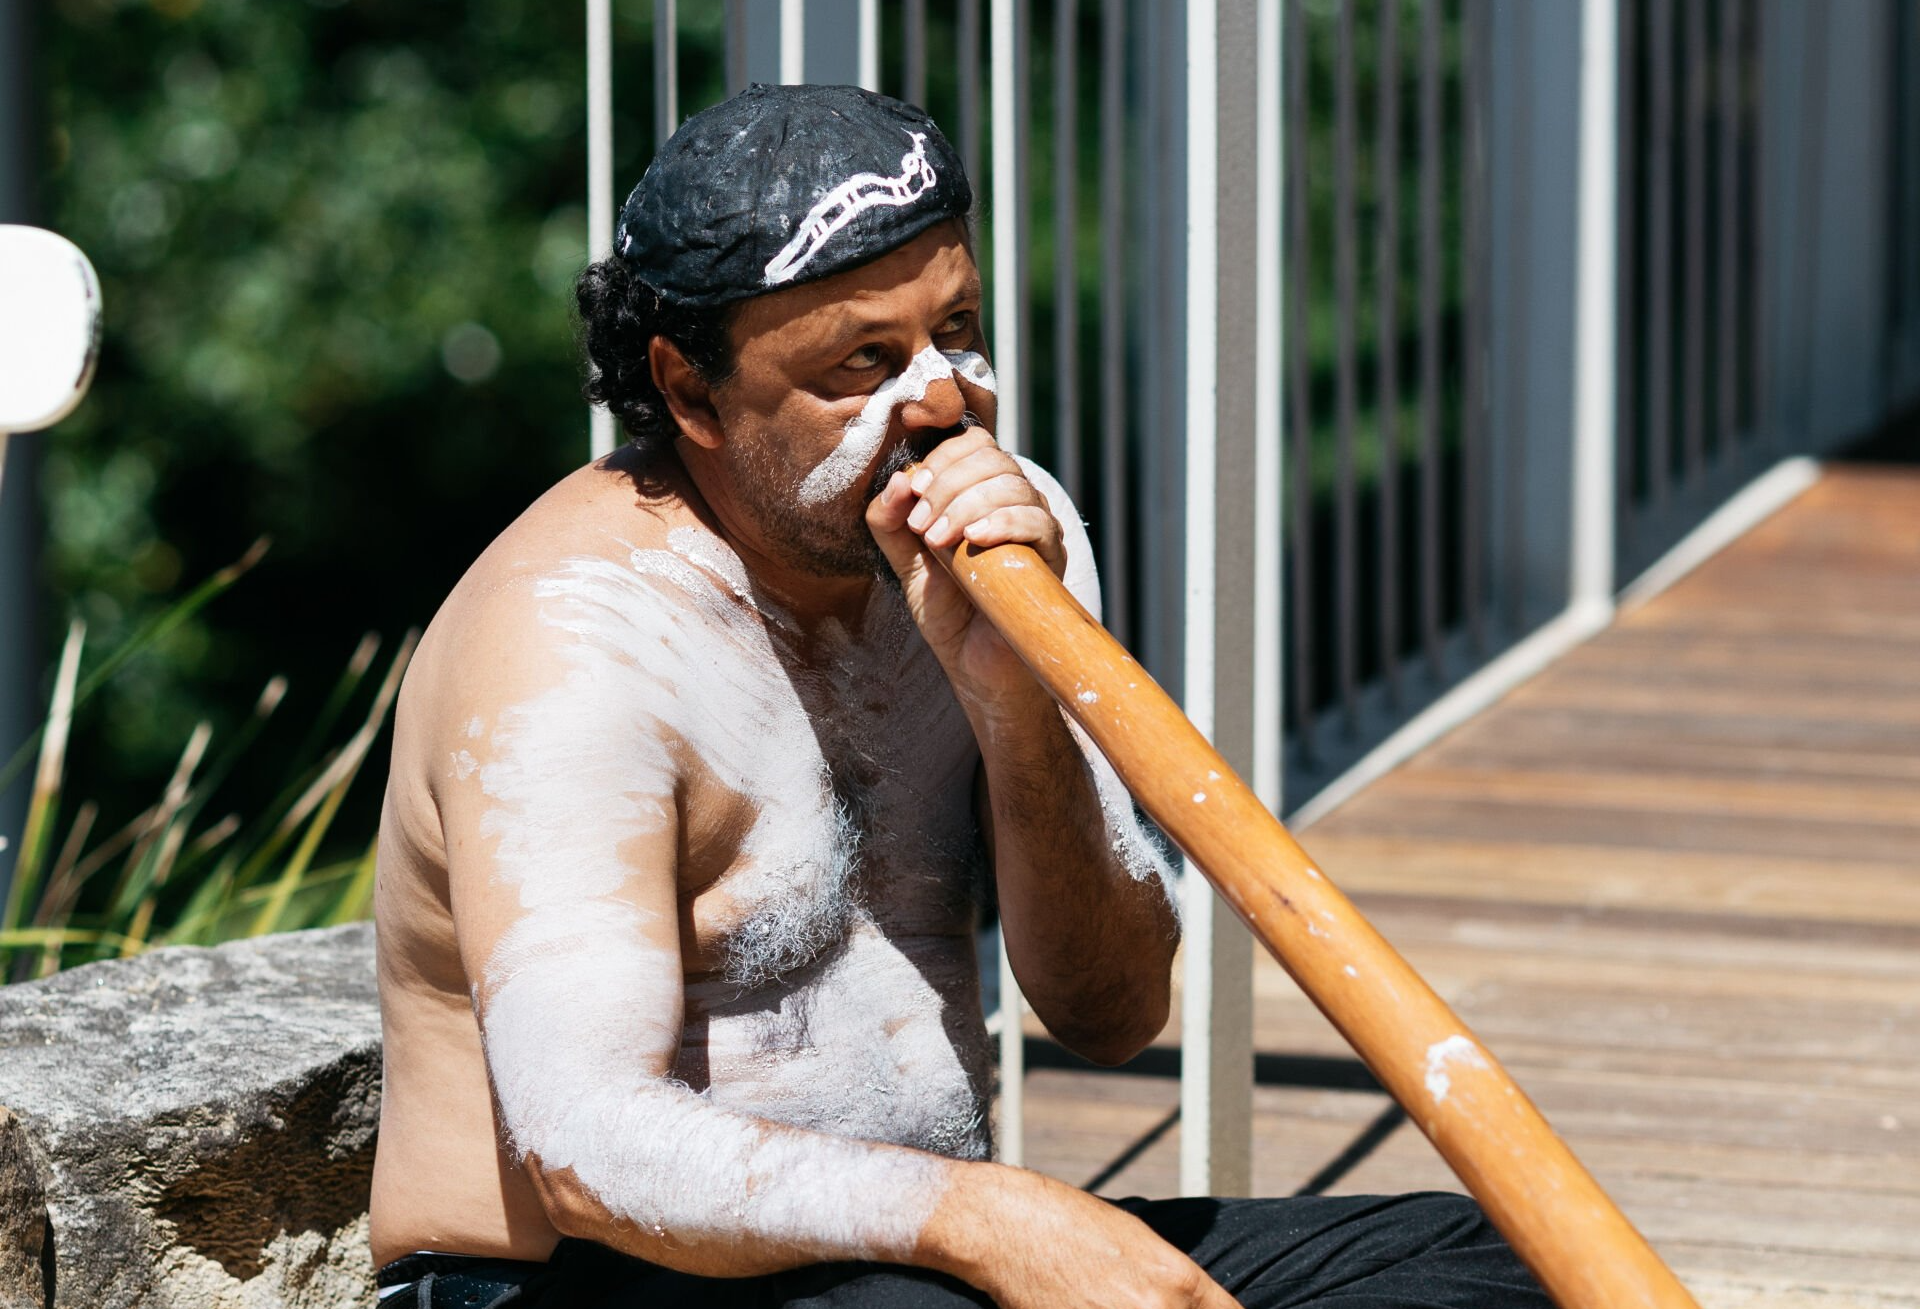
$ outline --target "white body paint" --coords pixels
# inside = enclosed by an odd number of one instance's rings
[[[860,414],[846,424],[839,445],[802,480],[796,495],[804,505],[817,506],[839,498],[861,481],[878,453],[890,427],[894,413],[901,405],[922,400],[933,382],[957,376],[988,392],[995,391],[995,378],[985,358],[974,352],[941,352],[929,346],[914,357],[900,374],[878,387],[866,401]]]
[[[471,775],[489,799],[481,833],[495,839],[495,877],[513,886],[524,911],[494,949],[475,999],[502,1121],[515,1150],[551,1170],[566,1169],[613,1214],[674,1238],[770,1237],[831,1258],[904,1258],[945,1188],[941,1156],[975,1160],[991,1154],[985,1110],[992,1076],[972,943],[980,884],[970,785],[978,756],[963,714],[893,589],[879,586],[857,633],[814,635],[828,645],[800,668],[787,618],[755,601],[746,571],[718,537],[681,527],[661,550],[633,550],[625,560],[574,558],[536,583],[539,616],[564,658],[558,683],[501,714]],[[676,788],[689,761],[754,813],[724,874],[693,898],[694,941],[717,959],[712,972],[688,975],[676,928],[621,897],[637,873],[617,852],[675,819]],[[1077,730],[1128,876],[1168,880],[1167,864],[1139,828],[1119,778]],[[1097,613],[1098,597],[1086,536],[1052,478],[1028,465],[1068,531],[1069,585]]]
[[[1426,1054],[1425,1085],[1435,1105],[1444,1103],[1451,1089],[1451,1079],[1448,1069],[1451,1064],[1484,1069],[1490,1067],[1477,1045],[1467,1036],[1455,1034],[1431,1045]]]

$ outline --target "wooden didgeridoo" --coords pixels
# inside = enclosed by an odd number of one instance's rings
[[[1097,743],[1142,807],[1185,852],[1424,1132],[1562,1309],[1698,1309],[1696,1302],[1570,1151],[1518,1086],[1454,1013],[1327,878],[1169,697],[1064,587],[1035,552],[1017,544],[977,550],[964,542],[946,563],[955,580],[1056,699]]]

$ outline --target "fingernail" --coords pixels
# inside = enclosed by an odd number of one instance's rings
[[[928,530],[925,535],[930,542],[937,545],[943,544],[950,529],[949,519],[943,515]]]
[[[915,473],[910,484],[912,490],[917,494],[924,494],[930,486],[934,476],[930,471],[923,469]]]
[[[924,501],[915,506],[908,519],[908,526],[917,532],[925,527],[932,512],[930,504]]]

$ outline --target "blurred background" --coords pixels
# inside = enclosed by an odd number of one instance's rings
[[[129,949],[186,920],[185,939],[360,913],[384,771],[384,692],[404,645],[487,541],[589,449],[569,288],[588,250],[584,9],[501,0],[387,6],[351,0],[252,5],[235,0],[0,0],[0,219],[48,225],[89,253],[105,287],[105,350],[91,396],[55,431],[11,443],[0,524],[0,870],[21,859],[1,928],[79,933],[15,939],[14,971]],[[1566,528],[1598,494],[1608,530],[1599,592],[1609,597],[1761,471],[1899,426],[1920,392],[1920,20],[1912,3],[1618,0],[1611,14],[1609,402],[1607,485],[1575,478],[1578,270],[1596,238],[1578,231],[1582,5],[1446,0],[1310,0],[1240,7],[1287,25],[1282,66],[1256,65],[1253,23],[1223,69],[1220,251],[1267,261],[1221,283],[1239,354],[1219,365],[1225,392],[1271,385],[1259,421],[1284,432],[1285,501],[1225,505],[1285,554],[1262,595],[1287,643],[1246,654],[1278,688],[1275,803],[1294,812],[1424,707],[1585,600]],[[1094,526],[1115,628],[1171,686],[1185,676],[1189,269],[1184,7],[1123,1],[811,0],[805,38],[782,41],[778,3],[633,0],[611,6],[612,174],[617,202],[673,122],[755,76],[861,79],[926,104],[960,145],[985,196],[981,246],[999,322],[1018,325],[1018,440],[1061,473]],[[35,819],[31,785],[75,622],[85,625],[66,684],[79,701]],[[1267,246],[1252,187],[1270,166],[1286,220]],[[1258,289],[1271,288],[1281,332],[1253,329]],[[1256,133],[1263,88],[1283,112]]]
[[[392,702],[413,637],[486,542],[591,450],[570,285],[664,132],[749,80],[859,82],[925,105],[958,145],[975,182],[1004,440],[1055,469],[1089,520],[1111,626],[1509,1066],[1712,1305],[1912,1304],[1915,1134],[1920,570],[1920,0],[651,0],[378,4],[368,0],[0,0],[0,221],[47,225],[90,254],[105,290],[104,351],[91,395],[56,429],[7,444],[0,519],[0,981],[137,951],[365,917]],[[1115,1074],[1081,1067],[1001,990],[999,1154],[1109,1194],[1383,1191],[1455,1184],[1344,1044],[1197,879],[1190,879],[1179,1016],[1154,1049]]]

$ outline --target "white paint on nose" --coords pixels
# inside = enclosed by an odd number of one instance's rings
[[[802,480],[797,493],[801,503],[813,506],[833,501],[855,485],[870,466],[885,438],[894,413],[901,405],[922,401],[935,381],[957,377],[991,393],[996,390],[995,376],[985,358],[974,352],[941,352],[929,346],[916,355],[902,372],[876,389],[866,402],[860,414],[847,423],[839,444]]]

